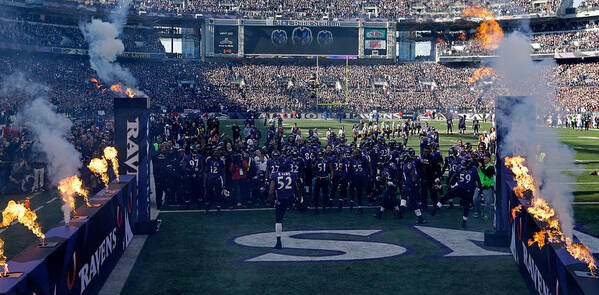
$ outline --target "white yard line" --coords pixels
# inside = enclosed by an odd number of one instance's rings
[[[58,197],[55,197],[46,202],[46,204],[49,204],[58,199],[56,198]]]

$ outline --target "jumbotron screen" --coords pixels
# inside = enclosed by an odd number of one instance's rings
[[[244,26],[244,54],[270,54],[293,55],[358,55],[358,28],[348,27],[323,27],[301,26]]]
[[[238,52],[238,26],[214,26],[214,53],[217,54],[236,55]]]

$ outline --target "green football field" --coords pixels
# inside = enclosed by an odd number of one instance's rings
[[[446,209],[433,217],[426,213],[427,224],[415,228],[415,218],[412,213],[402,220],[395,220],[389,211],[381,222],[372,217],[376,209],[367,209],[364,215],[358,216],[346,209],[317,216],[292,211],[287,214],[284,221],[284,232],[294,231],[293,236],[284,238],[283,245],[286,249],[274,251],[274,209],[251,209],[224,212],[220,217],[195,211],[179,211],[174,205],[158,215],[162,222],[159,232],[149,236],[125,285],[122,294],[387,294],[516,294],[527,294],[528,290],[507,249],[490,249],[482,247],[482,232],[493,227],[489,220],[471,219],[467,230],[460,229],[461,209]],[[599,177],[588,175],[599,167],[599,130],[579,131],[558,129],[559,138],[577,152],[575,168],[564,172],[576,177],[574,213],[578,229],[599,236],[599,202],[599,181]],[[0,196],[0,206],[4,207],[9,200],[30,200],[31,208],[36,210],[43,232],[58,225],[62,217],[61,202],[56,191],[23,195]],[[10,259],[36,239],[23,225],[17,223],[0,230],[0,236],[5,242],[6,255]],[[307,129],[317,128],[322,139],[328,126],[337,132],[339,125],[336,120],[284,120],[287,134],[295,121],[302,130],[302,135],[307,135]],[[458,139],[475,143],[476,139],[471,135],[454,135],[441,134],[440,142],[443,155]],[[230,127],[237,119],[221,122],[221,130],[230,134]],[[350,252],[330,244],[358,244]],[[445,132],[445,123],[440,121],[430,123],[440,131]],[[411,137],[407,145],[418,147],[418,137]],[[353,121],[344,121],[346,135],[350,132]],[[341,261],[334,260],[344,252],[349,256]],[[490,123],[482,123],[481,130],[489,130]],[[257,121],[265,138],[266,132],[261,121]],[[341,240],[346,242],[333,242],[329,240]],[[472,133],[470,121],[468,132]],[[468,245],[461,248],[455,245]]]
[[[492,221],[471,218],[467,230],[460,229],[461,209],[445,209],[433,217],[426,213],[427,224],[416,227],[416,217],[412,214],[399,221],[388,211],[382,220],[374,219],[375,208],[367,209],[364,215],[356,215],[347,208],[340,212],[334,211],[316,216],[295,211],[288,212],[284,221],[284,231],[291,234],[283,237],[283,250],[274,250],[274,209],[252,209],[228,211],[219,217],[212,213],[207,215],[200,211],[179,211],[172,207],[158,216],[162,221],[160,231],[148,238],[121,294],[482,294],[530,294],[507,248],[491,249],[482,246],[482,231],[492,228]],[[575,170],[563,171],[577,176],[575,200],[579,202],[599,201],[599,178],[588,175],[593,169],[599,169],[598,147],[595,143],[599,138],[599,131],[576,131],[559,129],[560,139],[577,151],[577,162]],[[598,205],[575,205],[576,220],[582,230],[597,234],[599,229]],[[285,120],[285,127],[291,127],[296,121],[305,137],[308,128],[318,128],[322,140],[328,126],[336,132],[340,126],[336,120]],[[443,135],[439,141],[443,153],[459,139],[475,143],[476,139],[471,135]],[[348,243],[358,243],[356,248],[337,249],[336,243]],[[234,121],[227,121],[221,124],[221,129],[228,133]],[[439,131],[445,131],[444,122],[433,122]],[[408,146],[418,147],[417,137],[411,137]],[[344,121],[346,132],[350,130],[353,122]],[[491,124],[483,123],[481,130],[488,130]]]

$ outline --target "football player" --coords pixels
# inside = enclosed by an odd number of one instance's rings
[[[402,168],[403,180],[403,189],[404,195],[407,200],[408,210],[413,210],[418,219],[418,224],[424,224],[425,222],[418,204],[420,201],[420,174],[417,162],[417,160],[414,156],[414,151],[412,148],[408,148],[408,153],[402,155],[402,162],[404,163]],[[400,210],[404,210],[406,206],[405,202],[401,202]]]
[[[400,217],[398,198],[397,199],[398,194],[397,192],[399,185],[400,187],[401,172],[398,165],[394,162],[389,154],[386,154],[383,159],[384,164],[383,173],[383,179],[386,184],[385,196],[383,202],[380,207],[376,215],[377,219],[382,219],[382,215],[386,208],[393,208]]]
[[[300,155],[298,149],[294,147],[291,152],[291,157],[289,161],[290,167],[290,171],[296,174],[298,178],[298,182],[301,184],[305,176],[306,165],[304,159]],[[300,211],[304,211],[305,209],[304,197],[302,193],[298,193],[296,196],[296,205]]]
[[[228,191],[224,189],[225,169],[225,162],[220,157],[219,150],[214,150],[211,156],[207,157],[205,162],[206,166],[205,178],[206,196],[205,198],[206,202],[205,212],[208,213],[211,203],[217,203],[217,215],[220,215],[220,213],[223,197],[228,197]]]
[[[342,182],[345,178],[345,162],[341,148],[336,148],[334,153],[328,157],[328,161],[331,166],[331,190],[329,198],[329,202],[330,201],[334,200],[338,190],[339,192],[339,197],[338,210],[341,210],[346,192],[346,187],[344,191],[342,184]]]
[[[286,211],[293,203],[295,192],[300,190],[297,174],[289,171],[289,164],[285,164],[280,167],[279,172],[275,172],[270,175],[269,200],[275,204],[275,228],[276,240],[275,249],[281,249],[282,247],[281,237],[282,233],[282,221]]]
[[[456,172],[450,180],[450,189],[447,194],[438,202],[432,213],[433,216],[442,206],[442,204],[450,198],[457,197],[462,199],[463,210],[462,227],[465,228],[468,220],[470,207],[473,201],[473,197],[475,189],[481,187],[481,183],[479,177],[477,168],[473,166],[470,158],[466,157],[461,162],[459,170]]]
[[[441,167],[438,157],[433,154],[431,146],[428,144],[423,147],[423,152],[419,162],[421,170],[421,208],[425,210],[427,209],[427,201],[429,194],[433,205],[438,202],[438,189],[440,185]]]
[[[449,181],[456,172],[461,162],[461,160],[458,156],[458,150],[454,147],[453,146],[449,148],[448,152],[448,156],[445,157],[445,159],[441,174],[444,174],[446,170],[447,172],[448,170],[448,175],[446,183],[449,189],[450,185]],[[448,201],[450,205],[450,208],[453,208],[453,199],[449,199]]]
[[[318,213],[319,200],[322,199],[322,206],[323,214],[328,204],[329,197],[328,192],[329,179],[330,167],[329,162],[325,156],[324,150],[318,151],[316,160],[313,163],[313,168],[316,180],[315,181],[314,194],[313,198],[314,208],[314,215],[317,215]]]
[[[357,199],[358,205],[358,210],[357,214],[363,214],[362,203],[362,192],[366,187],[367,182],[368,182],[367,178],[371,175],[372,171],[370,164],[367,158],[361,154],[360,150],[354,148],[353,153],[353,157],[349,161],[349,168],[350,182],[351,192],[352,196],[350,202],[350,209],[353,208],[354,198]]]

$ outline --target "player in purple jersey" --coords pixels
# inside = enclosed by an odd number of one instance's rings
[[[408,153],[402,155],[402,162],[404,163],[402,168],[403,178],[403,190],[402,192],[407,200],[407,206],[409,210],[413,210],[418,219],[418,223],[421,224],[425,223],[422,213],[418,205],[420,198],[420,172],[418,167],[417,160],[413,155],[413,149],[409,147]],[[400,210],[405,211],[406,203],[403,199],[400,206]]]
[[[279,151],[275,150],[271,153],[272,157],[267,162],[267,175],[274,173],[279,171],[281,160],[281,155]]]
[[[441,174],[444,174],[446,170],[447,172],[448,170],[448,175],[446,183],[449,189],[450,185],[449,181],[451,178],[456,172],[461,163],[461,159],[458,155],[458,150],[453,146],[449,148],[448,152],[448,156],[445,157],[445,159]],[[448,201],[451,209],[454,206],[453,199],[449,199]]]
[[[354,201],[354,195],[358,203],[358,214],[363,214],[362,203],[362,194],[368,182],[368,177],[372,174],[372,169],[368,160],[365,156],[362,155],[358,149],[354,149],[353,153],[353,157],[349,161],[349,169],[351,192],[352,196],[351,203],[355,202]],[[350,207],[354,207],[351,204]]]
[[[305,177],[306,165],[304,159],[300,155],[298,149],[294,147],[291,152],[290,162],[288,160],[290,172],[294,173],[298,176],[298,181],[301,185]],[[296,196],[296,204],[297,208],[301,211],[306,211],[306,203],[303,194],[300,190]]]
[[[333,154],[330,155],[327,159],[329,163],[330,167],[331,175],[331,190],[329,198],[329,202],[330,201],[334,200],[336,196],[339,190],[339,199],[338,207],[339,211],[342,208],[343,200],[345,196],[346,192],[342,186],[342,183],[345,178],[345,162],[341,148],[336,148]]]
[[[220,215],[220,211],[223,200],[223,197],[228,197],[228,191],[224,187],[224,178],[225,180],[224,172],[225,162],[220,158],[220,154],[218,150],[213,152],[212,156],[207,157],[205,161],[206,168],[205,175],[205,185],[206,189],[205,194],[206,205],[205,209],[207,214],[211,203],[217,203],[217,214]]]
[[[275,207],[275,228],[276,240],[275,249],[282,249],[282,244],[281,238],[282,234],[282,221],[286,211],[293,203],[295,196],[295,192],[300,189],[297,174],[289,171],[289,164],[281,165],[279,172],[275,172],[270,175],[269,200],[274,201]]]
[[[398,215],[400,214],[399,207],[398,198],[397,200],[398,192],[398,188],[401,182],[401,171],[397,164],[394,162],[389,154],[387,154],[381,158],[383,168],[382,179],[386,184],[386,188],[384,198],[378,211],[375,216],[379,219],[381,219],[384,211],[389,208],[394,208]]]
[[[441,157],[438,157],[433,153],[431,145],[429,144],[422,147],[423,148],[423,152],[420,158],[421,180],[421,208],[426,211],[427,207],[427,200],[430,195],[430,197],[433,205],[438,202],[438,189],[440,185],[441,168],[442,162],[439,161]]]
[[[314,215],[317,215],[319,213],[318,208],[319,204],[319,200],[322,200],[322,209],[324,213],[326,207],[330,205],[328,201],[329,199],[328,191],[330,168],[329,162],[325,156],[325,152],[321,150],[317,153],[317,157],[313,164],[312,168],[314,172],[315,182],[313,199],[314,209]]]
[[[481,187],[481,183],[479,177],[477,168],[473,166],[470,158],[466,157],[461,162],[459,170],[454,174],[450,180],[450,189],[447,194],[438,202],[433,211],[432,216],[441,208],[443,203],[449,199],[455,197],[462,199],[463,210],[462,227],[465,228],[469,215],[470,206],[473,201],[474,190]]]

